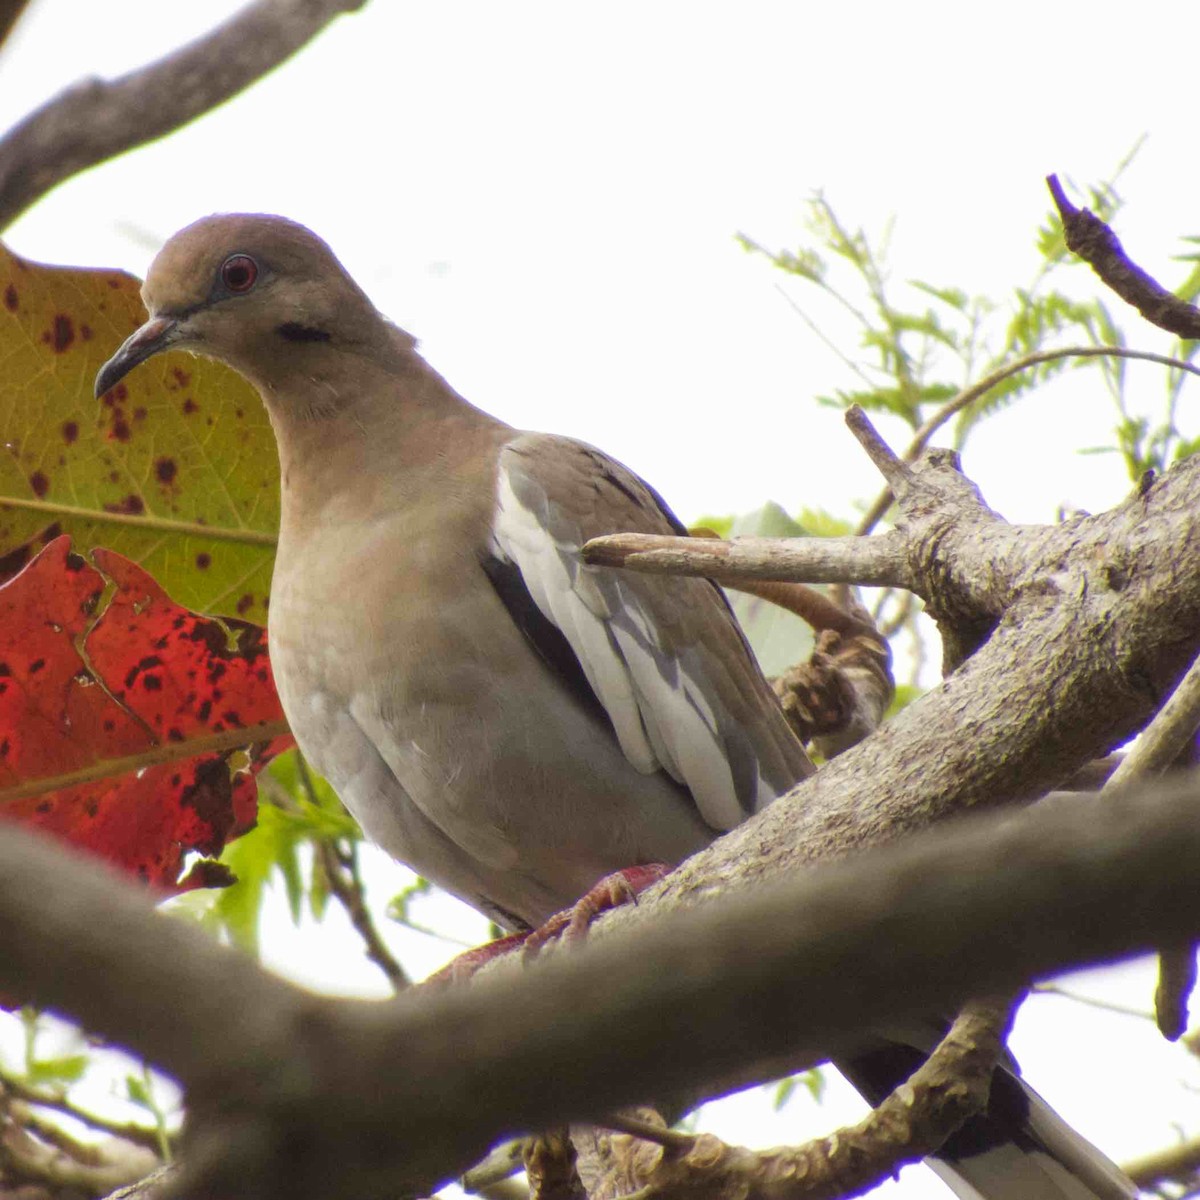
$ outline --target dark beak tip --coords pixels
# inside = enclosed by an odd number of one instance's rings
[[[129,337],[106,363],[99,369],[94,382],[94,396],[98,399],[114,387],[137,366],[155,354],[168,348],[177,337],[178,324],[174,319],[156,317],[149,320]]]

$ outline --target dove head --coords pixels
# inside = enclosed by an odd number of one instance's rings
[[[170,238],[152,263],[141,292],[150,318],[128,338],[96,376],[96,395],[108,391],[138,364],[166,349],[181,348],[228,363],[258,386],[263,395],[285,389],[291,378],[321,374],[317,359],[332,352],[369,353],[372,341],[389,341],[386,324],[325,243],[305,227],[280,217],[260,215],[219,215],[202,218]]]

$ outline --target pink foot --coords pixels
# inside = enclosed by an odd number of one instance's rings
[[[573,906],[554,915],[540,927],[524,937],[523,954],[526,959],[533,959],[547,943],[561,938],[567,944],[581,940],[592,922],[602,913],[629,903],[635,903],[640,893],[669,874],[671,868],[661,863],[653,863],[623,869],[602,878]]]
[[[568,944],[584,938],[591,922],[604,912],[635,901],[641,892],[667,875],[672,869],[664,864],[654,863],[626,868],[602,878],[572,907],[555,914],[538,929],[508,935],[462,953],[425,980],[423,984],[438,986],[469,980],[479,969],[496,958],[522,949],[525,959],[533,959],[547,943],[561,938]]]
[[[444,966],[426,978],[423,985],[443,986],[449,984],[467,981],[483,966],[494,959],[510,953],[522,946],[530,934],[524,932],[505,936],[461,953]]]

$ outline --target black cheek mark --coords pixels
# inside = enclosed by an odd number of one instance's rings
[[[328,342],[331,335],[328,331],[294,322],[289,322],[278,326],[276,332],[287,341],[294,342]]]

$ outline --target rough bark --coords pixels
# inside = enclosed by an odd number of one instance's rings
[[[645,1096],[769,1076],[780,1062],[819,1061],[867,1029],[913,1014],[958,1005],[971,994],[1007,991],[1044,972],[1103,960],[1194,935],[1200,890],[1196,784],[1189,781],[1152,802],[1142,793],[1101,796],[965,823],[689,911],[667,914],[640,903],[623,924],[583,950],[488,974],[467,987],[408,991],[394,1001],[373,1004],[319,999],[275,979],[194,929],[154,914],[143,894],[100,867],[77,861],[22,831],[0,841],[0,987],[65,1010],[96,1030],[156,1059],[188,1085],[190,1116],[183,1147],[184,1182],[201,1196],[322,1198],[423,1193],[465,1168],[502,1136],[570,1120],[590,1121]],[[1005,928],[1005,939],[979,939],[979,927]]]

